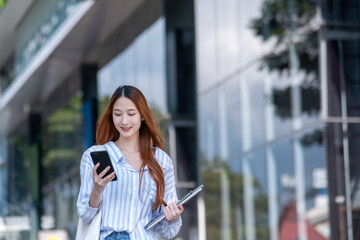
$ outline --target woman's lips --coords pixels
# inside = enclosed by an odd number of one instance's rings
[[[127,132],[132,128],[130,127],[126,128],[122,127],[121,129],[125,132]]]

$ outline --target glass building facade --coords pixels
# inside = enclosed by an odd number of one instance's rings
[[[254,0],[249,4],[244,1],[200,1],[195,1],[197,76],[199,158],[203,183],[207,187],[204,194],[206,227],[206,239],[355,239],[360,236],[357,228],[359,224],[358,209],[359,200],[358,195],[359,174],[356,153],[357,104],[359,68],[358,48],[359,38],[354,36],[359,26],[359,4],[354,1],[271,1]]]
[[[53,233],[64,239],[74,239],[77,224],[76,201],[80,185],[79,164],[83,151],[94,143],[96,122],[117,87],[125,84],[137,86],[147,98],[151,111],[159,121],[161,132],[166,142],[166,150],[174,161],[178,194],[182,196],[202,182],[205,188],[198,198],[187,202],[183,216],[183,227],[175,239],[194,240],[253,240],[257,239],[284,240],[351,240],[360,238],[360,167],[357,146],[360,118],[360,6],[357,0],[252,0],[182,0],[126,1],[58,0],[51,2],[41,0],[23,1],[24,8],[13,27],[16,32],[12,51],[4,59],[5,47],[0,53],[0,239],[43,239]],[[17,0],[9,0],[0,12],[0,20],[13,8]],[[1,32],[4,28],[0,22],[0,47],[4,38]]]

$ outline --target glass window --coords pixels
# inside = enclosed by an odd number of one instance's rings
[[[239,33],[238,35],[239,27],[238,25],[239,21],[238,17],[239,3],[241,1],[233,0],[224,0],[220,1],[216,1],[215,6],[215,17],[216,21],[215,26],[216,51],[217,55],[218,70],[217,76],[222,79],[237,70],[239,66],[240,49],[239,38]]]
[[[121,85],[133,85],[139,88],[143,93],[147,99],[152,110],[163,115],[167,113],[167,106],[166,102],[165,59],[164,41],[165,35],[165,22],[163,18],[159,18],[156,22],[139,36],[135,40],[131,45],[100,70],[98,74],[98,93],[100,100],[100,112],[103,112],[105,107],[114,91]]]
[[[249,212],[249,216],[245,215],[245,219],[248,217],[254,221],[250,223],[256,228],[254,233],[247,229],[248,235],[253,234],[255,235],[255,239],[269,239],[269,226],[268,191],[268,178],[267,167],[264,148],[245,156],[247,163],[249,166],[249,171],[251,178],[251,186],[244,186],[245,191],[244,192],[245,201],[244,209],[253,208],[253,210]],[[246,199],[246,198],[250,198],[253,202],[248,205]],[[246,188],[250,188],[248,194]],[[245,179],[245,184],[247,182]],[[245,173],[245,167],[244,170]]]
[[[221,175],[227,179],[227,174],[225,169],[222,174],[217,170],[206,169],[202,174],[203,182],[206,187],[206,191],[204,191],[204,195],[206,214],[206,239],[212,240],[223,239],[222,235],[222,231],[223,213],[223,209],[221,208],[222,200],[222,196],[221,194],[224,188],[221,184]],[[229,215],[226,216],[229,217]]]
[[[241,110],[242,119],[247,119],[246,122],[242,121],[242,127],[241,131],[243,135],[246,130],[249,136],[243,136],[246,138],[246,142],[244,141],[243,145],[245,149],[243,150],[247,150],[252,147],[256,146],[265,142],[265,113],[264,84],[263,80],[264,76],[262,71],[259,68],[259,64],[255,64],[248,67],[244,72],[239,75]]]
[[[216,91],[211,91],[211,92],[203,96],[198,99],[199,108],[198,117],[199,139],[199,143],[201,159],[199,160],[206,165],[214,161],[218,161],[220,157],[219,134],[219,128],[222,129],[219,123],[218,116],[218,106],[217,95],[218,95]]]
[[[78,216],[76,210],[76,204],[80,183],[79,170],[81,157],[84,149],[84,133],[82,113],[82,97],[79,95],[75,95],[66,106],[55,111],[47,120],[44,128],[43,145],[43,150],[44,154],[43,159],[43,203],[43,215],[42,228],[47,229],[65,229],[69,235],[69,238],[74,238]]]
[[[259,19],[264,19],[262,15],[262,6],[263,0],[252,0],[250,5],[247,1],[237,1],[239,5],[237,9],[238,22],[238,30],[240,54],[239,64],[238,68],[245,66],[250,63],[257,59],[263,55],[265,49],[265,43],[261,40],[263,40],[263,32],[259,29],[254,28],[254,21],[259,21]]]
[[[283,73],[276,71],[271,72],[272,90],[272,103],[274,107],[274,121],[275,137],[279,137],[291,132],[292,128],[291,93],[291,84],[288,78],[287,73]]]
[[[35,220],[36,219],[31,218],[31,211],[34,211],[33,201],[37,198],[37,192],[33,191],[38,183],[36,164],[38,157],[37,146],[30,144],[27,140],[26,135],[21,134],[8,138],[8,150],[7,173],[8,180],[7,191],[7,201],[5,215],[8,221],[19,221],[19,217]],[[19,234],[19,237],[25,239],[30,239],[30,233],[29,229],[20,226],[16,233]]]
[[[239,83],[237,78],[233,78],[233,79],[227,82],[220,87],[219,92],[218,106],[219,130],[219,138],[220,150],[222,158],[226,159],[236,154],[240,154],[242,149],[241,142],[242,142],[241,137],[240,101],[239,96]]]
[[[291,222],[290,216],[296,211],[296,196],[295,183],[294,160],[292,142],[289,140],[283,140],[285,141],[278,142],[271,146],[271,155],[268,156],[268,162],[269,164],[273,163],[275,166],[272,170],[272,174],[274,178],[276,178],[275,185],[273,191],[276,195],[275,205],[272,205],[275,209],[270,208],[275,216],[275,221],[277,221],[275,224],[276,228],[270,230],[274,233],[281,238],[281,236],[286,236],[286,233],[289,232],[288,224]],[[296,234],[293,239],[297,239]],[[274,179],[270,180],[274,181]]]
[[[343,41],[343,56],[340,56],[340,61],[343,61],[344,67],[343,71],[345,76],[346,86],[347,106],[348,116],[355,117],[359,117],[360,115],[360,67],[360,41]]]
[[[217,70],[218,72],[216,49],[216,34],[215,29],[216,23],[215,8],[216,10],[215,0],[200,0],[195,2],[195,15],[196,37],[196,54],[197,64],[196,64],[198,91],[202,91],[207,88],[214,85],[217,80]]]
[[[308,239],[311,236],[318,236],[317,239],[330,239],[329,210],[328,204],[329,200],[328,193],[328,178],[327,167],[325,157],[325,153],[322,138],[323,140],[323,127],[319,125],[319,127],[311,129],[299,135],[303,154],[304,166],[304,173],[305,201],[306,199],[305,208]]]
[[[341,123],[332,123],[327,125],[326,132],[327,139],[326,144],[326,154],[328,158],[329,183],[328,188],[329,188],[330,202],[335,209],[329,209],[339,213],[339,217],[331,220],[331,226],[339,226],[346,229],[348,227],[346,205],[351,202],[352,225],[356,224],[359,218],[360,198],[359,175],[360,177],[360,165],[358,159],[359,151],[357,145],[360,140],[360,125],[355,123],[348,124],[348,133],[344,133],[344,125]],[[354,239],[359,236],[357,228],[353,227]],[[347,232],[336,232],[343,238],[347,238]]]

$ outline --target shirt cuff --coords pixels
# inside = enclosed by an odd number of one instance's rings
[[[89,204],[89,199],[87,202],[86,209],[86,213],[87,211],[92,218],[95,216],[102,204],[102,203],[100,200],[99,206],[96,208],[91,207]]]
[[[166,224],[171,227],[180,227],[182,224],[182,220],[180,215],[178,218],[170,223],[165,219]]]

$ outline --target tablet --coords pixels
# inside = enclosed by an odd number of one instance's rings
[[[178,205],[181,204],[183,205],[184,204],[188,201],[195,196],[203,189],[204,185],[203,184],[199,186],[198,187],[191,191],[185,196],[180,200],[177,203]],[[165,218],[165,215],[162,213],[161,215],[147,224],[145,228],[147,230],[149,230]]]

